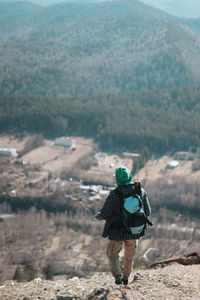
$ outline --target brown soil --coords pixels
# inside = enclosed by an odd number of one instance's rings
[[[28,283],[7,282],[2,286],[0,286],[0,300],[34,300],[39,299],[43,300],[74,299],[84,300],[89,299],[89,295],[94,294],[94,290],[96,290],[96,296],[91,299],[103,299],[99,296],[103,290],[110,290],[109,298],[102,298],[111,300],[122,299],[126,299],[130,300],[134,299],[157,300],[200,300],[200,277],[198,276],[200,268],[199,265],[185,266],[174,263],[163,268],[140,270],[134,272],[130,278],[128,287],[116,286],[112,277],[109,273],[104,273],[98,274],[89,279],[80,279],[77,277],[68,280],[46,281],[38,278]],[[122,295],[124,297],[114,297],[115,294]],[[133,298],[134,295],[138,295],[137,298]]]

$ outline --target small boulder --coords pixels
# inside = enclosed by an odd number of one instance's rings
[[[142,295],[138,292],[137,291],[133,291],[130,287],[120,287],[116,288],[112,287],[101,287],[96,289],[85,298],[85,300],[98,300],[102,299],[107,300],[145,300],[144,296]]]

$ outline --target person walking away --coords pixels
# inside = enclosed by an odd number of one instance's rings
[[[136,246],[137,241],[141,236],[145,234],[145,229],[139,233],[133,233],[129,230],[124,222],[123,210],[122,207],[123,203],[123,199],[127,197],[136,193],[136,185],[132,180],[132,176],[129,170],[125,166],[121,166],[115,169],[115,177],[117,185],[117,188],[111,191],[104,204],[102,208],[95,216],[98,220],[106,220],[104,227],[102,235],[104,238],[108,237],[109,241],[107,249],[107,255],[112,275],[114,276],[116,284],[121,284],[128,285],[128,279],[131,273]],[[143,209],[146,216],[149,216],[151,213],[151,207],[147,195],[146,191],[141,186],[140,192],[140,196],[142,204]],[[124,244],[124,262],[123,269],[121,270],[119,258],[119,254],[121,250]]]

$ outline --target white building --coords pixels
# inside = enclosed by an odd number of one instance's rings
[[[17,156],[17,150],[13,148],[0,148],[0,156],[13,157]]]
[[[133,158],[138,157],[141,155],[139,153],[135,153],[125,152],[124,151],[123,156]]]
[[[55,145],[58,146],[63,146],[69,148],[75,149],[76,147],[76,140],[73,139],[68,137],[58,137],[60,138],[56,138],[55,141]]]
[[[179,162],[175,160],[171,160],[173,161],[168,162],[166,166],[167,169],[174,169],[178,167],[179,166]]]

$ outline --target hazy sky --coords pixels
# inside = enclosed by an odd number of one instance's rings
[[[200,18],[200,0],[137,0],[139,1],[147,4],[154,7],[162,10],[170,14],[183,18]],[[20,1],[26,1],[31,2],[38,5],[45,6],[52,5],[57,3],[66,2],[78,2],[82,3],[86,2],[94,2],[115,1],[119,1],[117,0],[17,0]],[[16,0],[0,0],[0,1],[11,2],[18,1]]]
[[[175,16],[181,17],[192,18],[196,18],[200,17],[200,0],[140,0],[140,1],[153,6],[155,7],[163,10],[170,14],[177,15]]]

